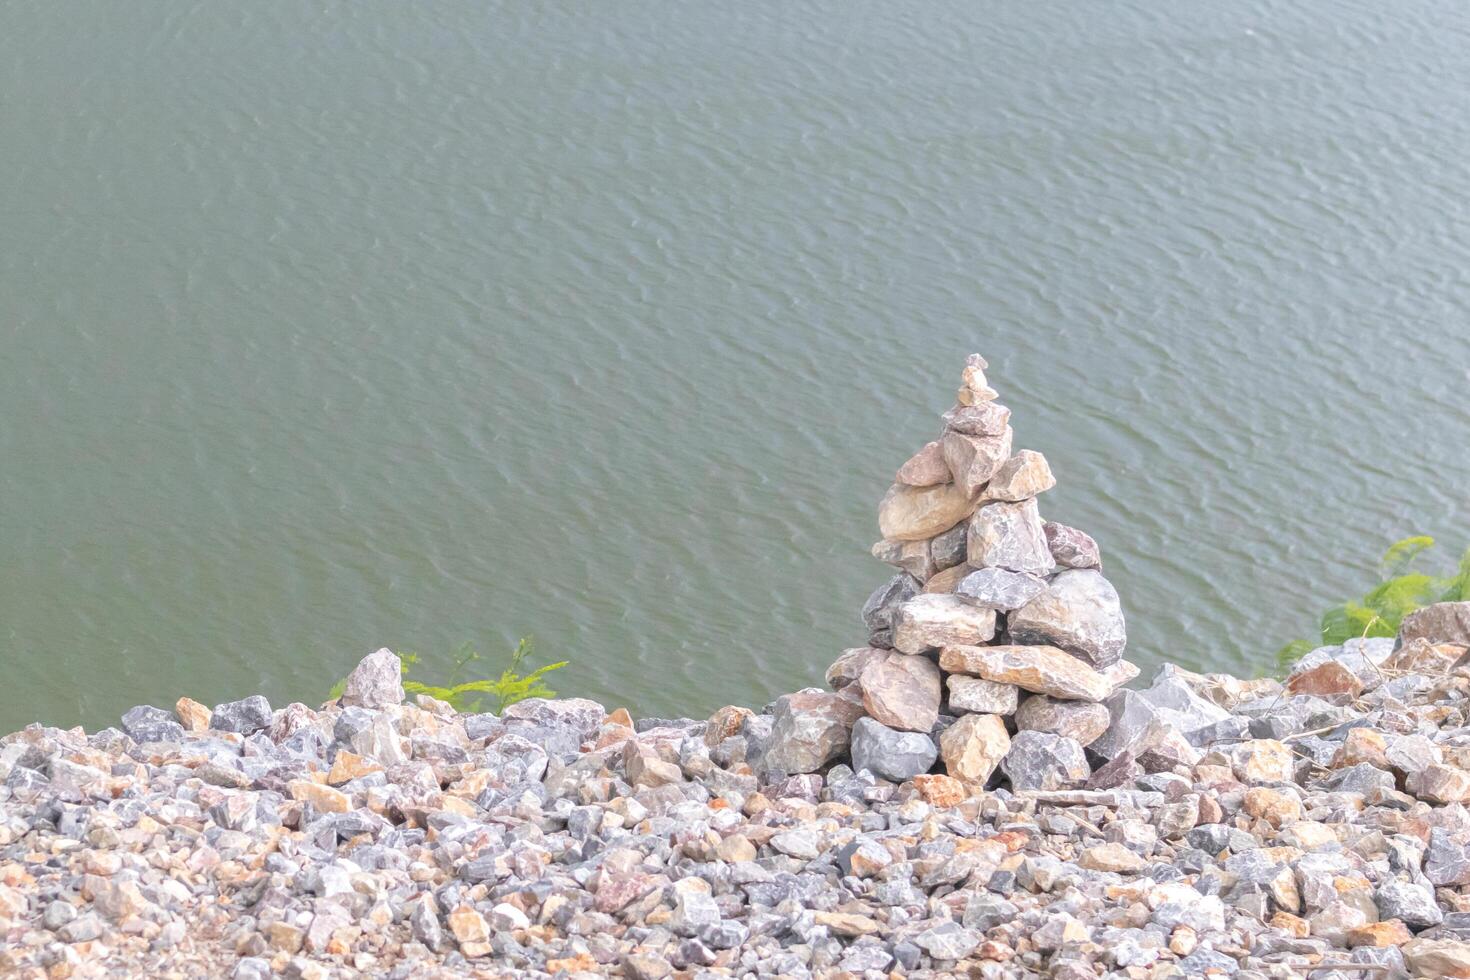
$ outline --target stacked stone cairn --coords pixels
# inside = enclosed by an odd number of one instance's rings
[[[1121,738],[1107,739],[1113,718],[1105,701],[1139,673],[1123,656],[1127,636],[1118,594],[1102,572],[1099,548],[1089,534],[1042,518],[1037,498],[1057,483],[1042,453],[1014,449],[1010,413],[987,382],[983,357],[968,357],[955,406],[943,415],[943,432],[904,463],[878,509],[882,540],[872,547],[873,556],[898,569],[863,605],[868,645],[844,651],[826,674],[834,693],[805,691],[777,701],[773,735],[763,761],[766,771],[815,772],[847,756],[853,768],[900,783],[937,769],[974,790],[1004,778],[1013,789],[1052,790],[1096,783],[1092,762],[1111,785],[1138,772],[1141,752],[1129,754]],[[1177,732],[1165,731],[1145,748],[1166,769],[1192,754]]]

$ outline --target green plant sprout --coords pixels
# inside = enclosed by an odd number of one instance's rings
[[[410,678],[410,672],[421,664],[421,659],[417,653],[407,652],[399,654],[405,692],[409,694],[423,694],[445,702],[463,714],[480,712],[487,696],[493,699],[495,713],[500,713],[513,704],[533,697],[552,698],[557,695],[543,680],[549,673],[568,666],[568,661],[552,663],[523,674],[522,665],[533,654],[533,639],[525,636],[518,643],[511,656],[509,665],[496,677],[463,681],[459,680],[477,663],[485,659],[467,642],[456,650],[448,683],[443,686],[428,684]],[[345,687],[345,679],[335,685],[329,695],[331,699],[340,697]]]

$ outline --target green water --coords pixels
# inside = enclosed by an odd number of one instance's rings
[[[381,645],[419,651],[432,666],[466,639],[494,652],[531,633],[546,656],[572,659],[560,688],[649,713],[698,714],[816,682],[836,652],[863,639],[856,609],[886,570],[866,555],[890,472],[935,431],[966,352],[983,351],[1024,446],[1045,451],[1061,481],[1042,511],[1095,533],[1129,614],[1131,658],[1251,672],[1327,603],[1365,586],[1381,547],[1411,530],[1440,534],[1448,552],[1466,544],[1470,266],[1470,12],[1459,3],[502,3],[459,0],[202,3],[11,0],[0,48],[0,731],[34,720],[101,727],[133,703],[242,697],[317,700],[360,656]]]

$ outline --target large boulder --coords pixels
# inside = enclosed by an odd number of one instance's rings
[[[989,647],[953,645],[941,648],[940,667],[947,672],[978,676],[998,683],[1011,684],[1031,692],[1068,700],[1103,701],[1126,679],[1117,682],[1062,650],[1051,646],[998,645]]]
[[[953,673],[947,679],[949,712],[956,713],[992,714],[1008,716],[1016,712],[1019,699],[1019,690],[1016,686]]]
[[[607,713],[607,709],[600,703],[584,698],[567,698],[561,699],[529,698],[507,706],[501,717],[508,722],[512,722],[565,729],[584,740],[597,734]]]
[[[759,761],[760,771],[796,774],[815,772],[846,753],[850,744],[852,726],[863,713],[861,702],[849,695],[808,689],[778,698],[774,706],[771,732]]]
[[[851,744],[852,765],[854,770],[866,770],[885,779],[901,782],[928,771],[937,759],[939,749],[927,734],[897,730],[883,725],[872,718],[857,719],[852,729]]]
[[[859,679],[864,708],[870,716],[888,727],[905,731],[928,732],[937,722],[942,692],[940,672],[937,666],[927,658],[894,652],[882,659],[871,662],[864,670]]]
[[[1049,574],[1055,565],[1045,538],[1042,522],[1034,498],[1015,502],[999,501],[987,503],[979,508],[970,519],[968,543],[968,563],[978,568],[993,567],[1040,576]]]
[[[995,636],[996,615],[994,610],[978,607],[957,596],[944,594],[922,594],[900,605],[893,618],[893,647],[904,653],[917,654],[932,648],[955,644],[972,645],[987,642]]]
[[[945,413],[942,417],[947,428],[951,431],[972,436],[998,436],[1006,432],[1011,414],[1010,409],[992,400],[970,405],[957,405]]]
[[[974,506],[968,493],[954,482],[928,487],[916,487],[894,484],[880,503],[879,514],[880,529],[884,538],[899,541],[925,540],[948,530],[969,516]]]
[[[1010,615],[1006,622],[1011,638],[1018,643],[1033,643],[1054,645],[1080,657],[1099,670],[1120,661],[1126,645],[1126,631],[1120,601],[1116,590],[1099,571],[1088,569],[1069,569],[1058,573],[1048,585],[1047,590]]]
[[[1015,713],[1015,722],[1019,730],[1033,730],[1067,737],[1084,747],[1089,746],[1108,730],[1112,716],[1105,704],[1052,698],[1045,695],[1032,695],[1023,702]]]
[[[828,669],[825,675],[826,682],[835,690],[840,690],[857,681],[865,669],[872,663],[884,659],[890,651],[882,648],[866,647],[846,649]]]

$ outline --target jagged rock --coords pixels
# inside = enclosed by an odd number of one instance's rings
[[[1100,549],[1092,537],[1079,529],[1055,522],[1046,522],[1043,526],[1043,531],[1054,560],[1059,567],[1066,569],[1097,569],[1101,567]]]
[[[1416,938],[1404,944],[1401,949],[1406,964],[1416,977],[1450,978],[1470,978],[1470,942],[1457,940]]]
[[[988,500],[1018,501],[1033,497],[1056,486],[1056,481],[1046,459],[1041,453],[1030,450],[1021,450],[1006,460],[991,478],[985,492]]]
[[[175,703],[175,712],[182,726],[190,732],[201,732],[209,730],[211,713],[208,707],[188,697],[180,697]]]
[[[1019,689],[1014,685],[998,683],[980,678],[954,674],[947,678],[949,710],[956,712],[1010,716],[1016,712],[1019,698]]]
[[[945,462],[940,442],[936,440],[928,443],[901,466],[896,475],[895,482],[906,486],[927,487],[949,483],[952,479],[948,466]]]
[[[1097,570],[1071,569],[1058,573],[1050,582],[1046,591],[1007,617],[1007,626],[1013,641],[1020,643],[1051,644],[1081,657],[1094,667],[1105,668],[1120,660],[1126,644],[1126,632],[1119,598],[1113,586]]]
[[[402,670],[400,658],[387,648],[382,648],[362,659],[349,675],[344,686],[340,702],[345,706],[357,706],[375,710],[403,703],[405,695],[402,680]]]
[[[855,771],[865,769],[882,778],[900,782],[929,771],[938,757],[938,747],[928,735],[913,731],[901,731],[884,725],[872,718],[857,719],[852,730],[851,754]]]
[[[891,647],[894,614],[902,604],[920,593],[922,589],[920,582],[910,575],[901,572],[872,593],[862,608],[863,621],[868,630],[870,646]]]
[[[1009,749],[1010,739],[1003,720],[999,716],[970,714],[963,716],[940,735],[940,752],[949,775],[962,780],[982,784],[988,779]]]
[[[884,539],[872,545],[871,554],[880,561],[900,569],[921,581],[931,578],[937,569],[931,556],[931,540],[899,541]]]
[[[949,430],[941,437],[941,446],[946,463],[954,476],[955,484],[968,501],[978,497],[994,473],[1011,454],[1012,432],[1008,426],[1001,434],[994,436],[973,436]]]
[[[885,658],[889,653],[887,649],[869,647],[846,649],[828,669],[825,675],[826,682],[835,690],[839,690],[857,681],[866,667]]]
[[[931,661],[923,657],[894,652],[880,660],[874,660],[865,668],[858,681],[862,691],[863,706],[870,716],[888,727],[915,732],[928,732],[936,724],[942,693],[940,671]]]
[[[1031,692],[1069,700],[1102,701],[1111,694],[1115,686],[1109,679],[1080,660],[1055,647],[1008,645],[981,647],[970,645],[947,645],[941,649],[940,667],[946,671],[977,676],[1000,683],[1012,684]]]
[[[1033,730],[1067,737],[1084,747],[1091,745],[1107,730],[1111,722],[1110,710],[1103,704],[1072,700],[1061,700],[1042,695],[1030,695],[1015,713],[1016,726],[1022,730]]]
[[[962,564],[966,561],[968,530],[967,525],[963,522],[948,530],[930,540],[931,555],[936,571],[942,571]]]
[[[1049,575],[1055,564],[1047,546],[1035,500],[1029,499],[1017,502],[997,501],[983,504],[970,519],[968,543],[968,563],[978,568],[994,567],[1040,576]]]
[[[1396,643],[1402,647],[1417,639],[1423,639],[1433,644],[1448,643],[1470,646],[1470,601],[1434,603],[1407,614],[1402,620]]]
[[[1440,924],[1444,919],[1444,913],[1439,907],[1432,892],[1429,888],[1407,881],[1394,879],[1382,883],[1378,888],[1375,895],[1376,906],[1382,919],[1399,919],[1412,930],[1424,930]]]
[[[263,729],[270,725],[272,717],[272,709],[267,699],[261,695],[255,695],[241,700],[218,704],[212,709],[210,725],[215,730],[247,734]]]
[[[759,763],[763,770],[795,774],[815,772],[847,751],[850,741],[852,724],[862,715],[862,703],[846,696],[809,689],[778,698],[774,706],[771,733]]]
[[[892,486],[881,502],[879,512],[880,529],[885,539],[900,541],[925,540],[950,529],[970,515],[974,506],[967,491],[954,482],[930,487],[910,487],[898,484]]]
[[[995,567],[986,567],[970,572],[958,584],[953,590],[955,594],[970,600],[976,605],[1002,612],[1018,609],[1047,589],[1046,581],[1036,576]]]
[[[1308,694],[1341,703],[1351,702],[1363,692],[1364,686],[1355,673],[1345,665],[1334,660],[1325,662],[1303,671],[1295,672],[1289,678],[1286,690],[1292,694]]]
[[[524,722],[568,729],[584,740],[596,735],[607,713],[606,708],[597,702],[584,698],[572,698],[550,699],[537,697],[525,699],[508,706],[502,713],[501,718],[508,722]]]
[[[184,729],[169,711],[165,709],[149,705],[139,705],[128,710],[121,718],[122,730],[131,738],[140,743],[159,741],[177,741],[183,737]]]
[[[979,354],[972,354],[967,357],[962,383],[956,400],[963,405],[971,405],[986,401],[994,400],[999,395],[987,383],[984,372],[989,366]]]
[[[945,413],[942,418],[946,426],[950,431],[971,436],[993,437],[1000,435],[1007,429],[1011,413],[1010,409],[994,401],[987,401],[972,405],[957,405]]]
[[[953,644],[971,645],[985,642],[993,638],[995,631],[995,611],[978,607],[956,596],[937,594],[922,594],[903,603],[894,615],[894,647],[904,653],[917,654],[932,648]]]
[[[1042,731],[1024,730],[1016,734],[1000,766],[1015,790],[1057,790],[1081,785],[1091,773],[1082,746],[1072,739]]]

